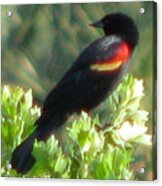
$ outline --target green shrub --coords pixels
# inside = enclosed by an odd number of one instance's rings
[[[141,100],[144,96],[143,89],[143,80],[138,80],[127,74],[119,86],[117,88],[107,99],[103,104],[105,108],[104,115],[104,119],[101,113],[91,116],[84,112],[82,112],[78,118],[73,120],[69,126],[66,129],[67,136],[65,145],[60,145],[60,144],[53,134],[46,142],[41,142],[35,141],[33,152],[33,154],[36,159],[36,163],[30,172],[22,177],[36,177],[59,178],[77,178],[100,179],[135,179],[131,165],[133,158],[133,152],[137,144],[151,145],[151,135],[146,134],[148,128],[147,128],[146,123],[148,119],[148,112],[140,109]],[[1,172],[2,176],[22,176],[7,166],[10,161],[12,152],[18,144],[34,130],[33,123],[40,114],[40,109],[36,106],[32,106],[32,95],[31,90],[26,92],[18,87],[11,87],[6,85],[2,87],[2,167]]]

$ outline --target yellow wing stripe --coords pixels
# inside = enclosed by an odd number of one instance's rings
[[[91,71],[92,70],[99,71],[112,71],[117,69],[121,66],[122,62],[123,61],[117,61],[117,62],[101,64],[102,63],[98,64],[94,64],[90,66]]]

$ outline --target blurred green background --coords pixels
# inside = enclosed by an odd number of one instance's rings
[[[87,45],[96,39],[103,36],[102,30],[96,29],[89,26],[89,23],[100,19],[106,14],[114,12],[121,12],[126,14],[133,18],[136,23],[140,33],[140,41],[132,60],[129,70],[136,78],[144,79],[145,93],[144,103],[142,107],[150,113],[149,127],[150,125],[150,134],[152,131],[152,99],[153,93],[152,89],[153,83],[153,66],[155,62],[153,59],[153,6],[153,2],[122,2],[120,3],[94,3],[88,4],[84,3],[80,4],[26,5],[2,5],[2,14],[1,18],[2,22],[2,84],[18,85],[26,89],[32,88],[34,96],[34,102],[40,106],[43,104],[43,101],[48,93],[56,84],[65,72],[71,65],[75,59]],[[150,170],[146,176],[148,180],[152,178],[152,167],[151,150],[147,148],[144,155],[144,149],[139,148],[137,152],[137,166],[135,163],[135,170],[139,166],[145,166],[147,163]],[[138,10],[142,7],[146,9],[144,14],[140,14]],[[6,13],[9,9],[12,13],[12,17],[7,17]]]

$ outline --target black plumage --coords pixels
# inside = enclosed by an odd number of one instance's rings
[[[36,127],[35,131],[21,144],[17,147],[13,153],[11,163],[13,168],[17,170],[17,172],[24,173],[28,172],[32,167],[35,161],[34,157],[32,155],[32,151],[34,140],[45,140],[60,126],[67,120],[69,116],[75,112],[86,111],[90,111],[104,100],[107,95],[110,94],[113,89],[118,83],[127,67],[135,46],[137,45],[139,38],[138,30],[133,20],[129,17],[120,13],[115,13],[107,15],[99,21],[92,24],[95,27],[102,27],[105,33],[105,36],[96,40],[85,49],[75,61],[70,69],[65,74],[57,85],[57,86],[53,88],[45,100],[41,115],[35,123]]]

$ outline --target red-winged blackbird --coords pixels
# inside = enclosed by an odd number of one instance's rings
[[[32,167],[35,161],[34,157],[32,155],[33,144],[35,139],[45,141],[54,131],[56,129],[65,122],[72,113],[81,111],[82,110],[89,111],[103,101],[108,94],[110,94],[113,89],[118,83],[122,76],[127,66],[134,49],[138,42],[139,38],[138,30],[133,20],[129,17],[120,13],[115,13],[107,15],[99,21],[92,24],[90,26],[103,28],[105,35],[104,37],[98,39],[92,43],[81,53],[72,66],[66,73],[54,89],[50,92],[45,101],[41,116],[35,123],[36,127],[35,131],[16,148],[13,153],[11,163],[14,169],[21,173],[27,173]]]

